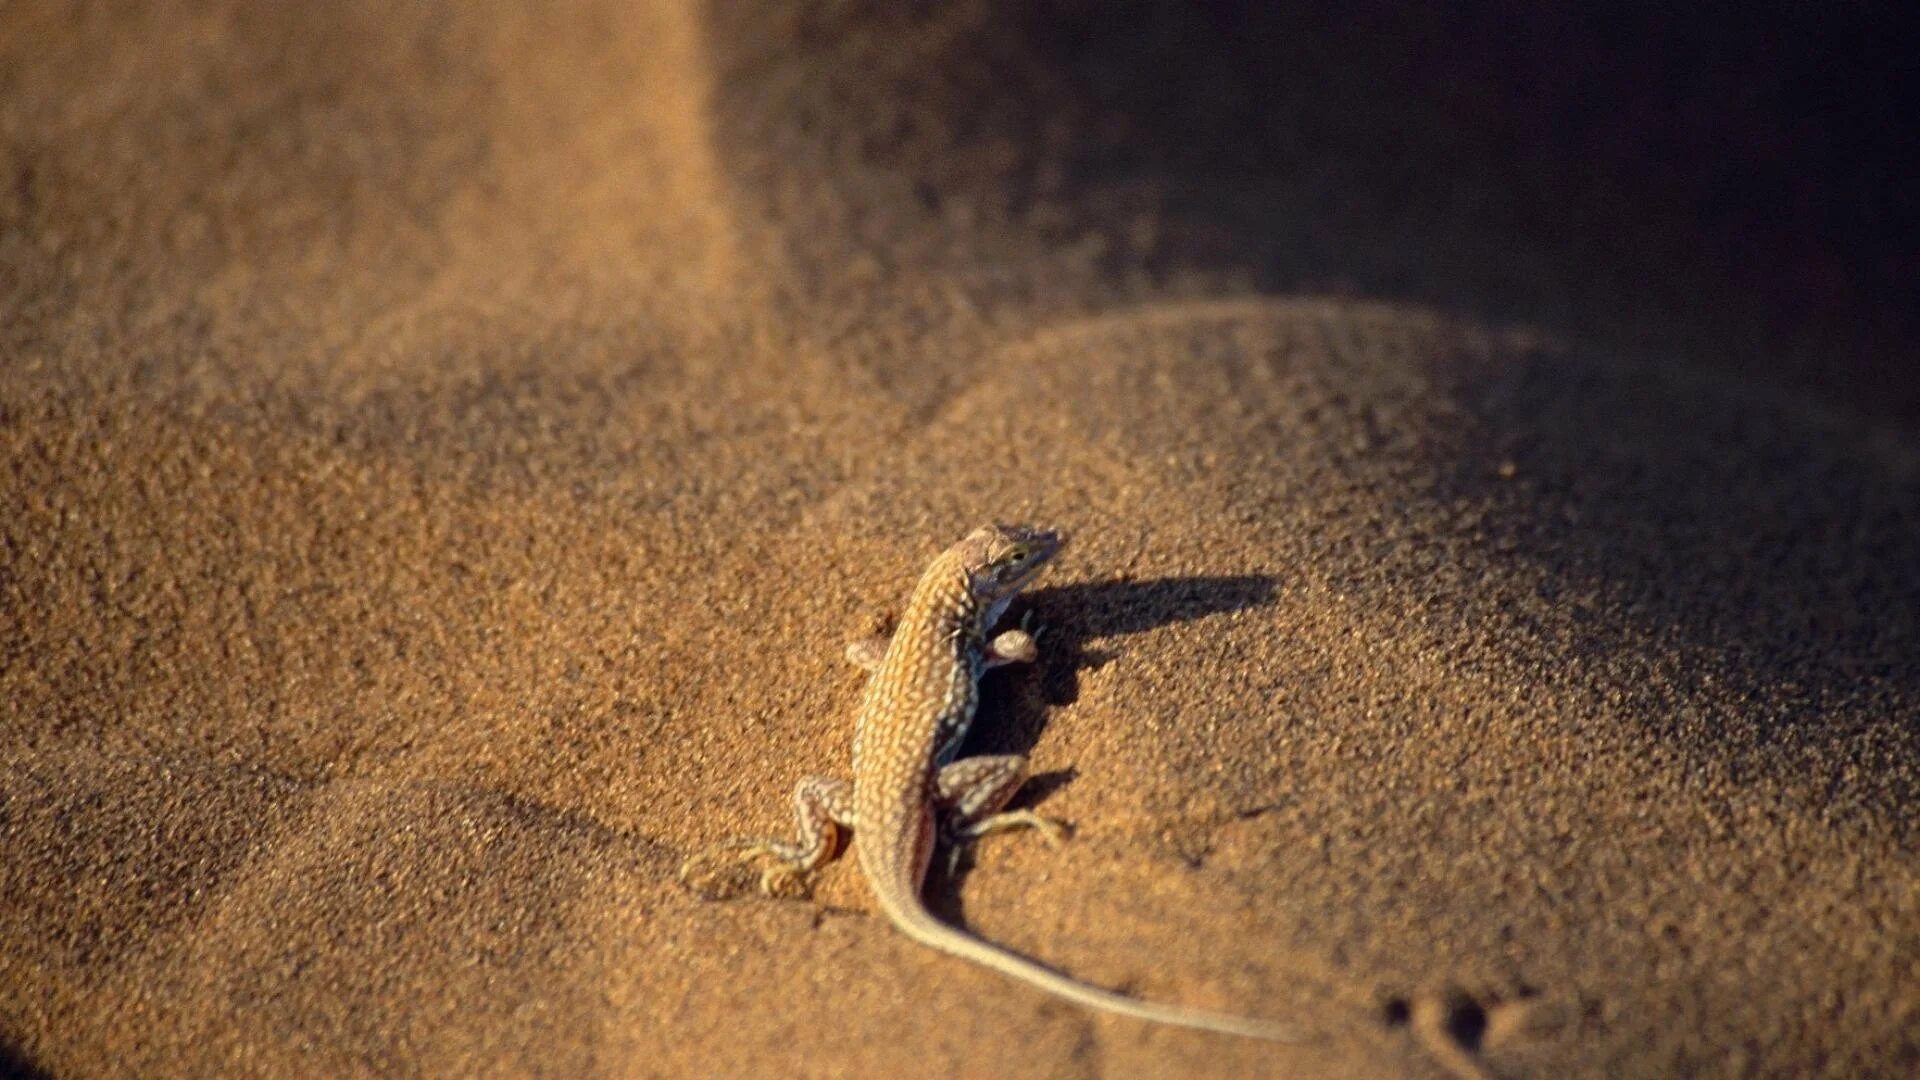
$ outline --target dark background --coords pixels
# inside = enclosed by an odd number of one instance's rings
[[[1326,291],[1416,300],[1465,314],[1533,322],[1618,347],[1742,373],[1884,418],[1920,419],[1915,347],[1916,201],[1912,179],[1913,38],[1893,5],[1448,4],[1360,3],[1205,4],[1059,2],[1035,5],[935,6],[905,14],[892,4],[843,4],[805,15],[758,3],[718,4],[710,31],[736,101],[751,105],[764,145],[796,130],[830,154],[908,175],[929,199],[971,189],[978,205],[1068,241],[1086,216],[1109,221],[1116,202],[1155,220],[1147,265],[1222,270],[1261,292]],[[766,117],[768,71],[782,72],[788,124]],[[945,42],[936,52],[900,55],[900,40]],[[886,222],[888,214],[870,204],[855,219]]]

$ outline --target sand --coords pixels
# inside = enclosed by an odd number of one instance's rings
[[[1428,1076],[1910,1075],[1920,1064],[1920,444],[1907,324],[1881,291],[1908,263],[1855,260],[1854,235],[1711,192],[1713,154],[1759,145],[1791,180],[1817,151],[1772,144],[1765,94],[1730,97],[1759,47],[1711,35],[1697,106],[1674,130],[1637,127],[1633,50],[1534,94],[1505,91],[1500,11],[1455,24],[1381,11],[1230,18],[1180,9],[891,7],[597,2],[536,16],[517,5],[6,6],[0,35],[0,1072],[33,1075],[1061,1075]],[[908,943],[876,916],[850,864],[822,873],[812,902],[704,901],[675,884],[677,863],[712,838],[782,829],[800,776],[844,770],[859,679],[841,645],[884,624],[928,558],[979,522],[1055,524],[1073,543],[1030,605],[1052,630],[1039,666],[992,675],[974,747],[1032,755],[1035,805],[1078,826],[1066,849],[998,836],[928,894],[947,918],[1104,986],[1301,1024],[1319,1041],[1279,1048],[1090,1015]],[[1573,81],[1596,70],[1614,113],[1565,112]],[[1665,169],[1706,128],[1740,137]],[[1809,187],[1817,211],[1870,205]]]

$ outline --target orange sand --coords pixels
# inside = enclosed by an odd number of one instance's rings
[[[1762,296],[1654,244],[1673,224],[1616,193],[1575,195],[1565,238],[1488,229],[1469,210],[1512,193],[1437,154],[1432,115],[1406,118],[1402,188],[1375,182],[1388,119],[1364,110],[1367,79],[1299,44],[1289,54],[1356,126],[1287,125],[1315,90],[1201,123],[1208,19],[1173,13],[1142,23],[1143,60],[1109,20],[958,3],[939,16],[607,0],[536,18],[521,6],[241,5],[106,17],[93,5],[7,4],[0,34],[0,1070],[68,1075],[1429,1075],[1481,1067],[1499,1076],[1896,1075],[1919,1068],[1920,472],[1904,389],[1808,388],[1893,368],[1844,333],[1846,297],[1773,335]],[[844,769],[858,679],[840,647],[884,620],[934,551],[992,518],[1059,525],[1075,542],[1033,604],[1054,632],[1041,666],[992,676],[976,746],[1032,754],[1039,806],[1079,826],[1068,849],[996,837],[931,902],[979,933],[1106,986],[1310,1026],[1323,1042],[1279,1048],[1092,1016],[908,943],[873,914],[851,865],[823,874],[814,902],[700,902],[672,880],[679,859],[713,837],[786,828],[785,795],[803,774]],[[1491,201],[1422,202],[1433,180],[1492,185]],[[1114,92],[1116,71],[1183,60]],[[1274,140],[1235,155],[1269,108]]]

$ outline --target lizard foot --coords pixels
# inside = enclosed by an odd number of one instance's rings
[[[761,893],[771,897],[793,899],[801,899],[810,896],[810,883],[806,874],[785,862],[779,862],[763,871],[759,882]]]
[[[1040,815],[1027,809],[994,814],[980,820],[946,830],[942,838],[947,848],[947,872],[949,877],[956,876],[965,850],[973,842],[998,832],[1027,828],[1037,831],[1050,848],[1059,849],[1071,835],[1071,826],[1065,821]]]
[[[772,859],[772,864],[763,869],[758,878],[758,890],[769,896],[793,898],[808,896],[806,874],[778,849],[777,842],[742,839],[719,843],[683,862],[678,875],[681,883],[708,899],[731,899],[753,889],[752,865],[764,859]]]
[[[1029,810],[1019,810],[997,813],[962,827],[957,834],[962,841],[976,840],[995,833],[1016,829],[1029,828],[1038,832],[1049,847],[1058,848],[1071,836],[1071,826],[1062,820],[1046,817]]]
[[[681,884],[708,900],[732,899],[750,888],[750,882],[742,872],[745,868],[744,862],[736,853],[710,850],[687,859],[681,866],[677,876]]]

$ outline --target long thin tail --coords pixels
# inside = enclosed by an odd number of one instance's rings
[[[1220,1033],[1283,1042],[1304,1042],[1308,1037],[1296,1029],[1274,1021],[1145,1001],[1081,982],[1026,957],[973,936],[936,918],[915,896],[889,896],[886,890],[876,890],[881,904],[898,929],[921,944],[980,965],[1080,1005],[1142,1020]]]

